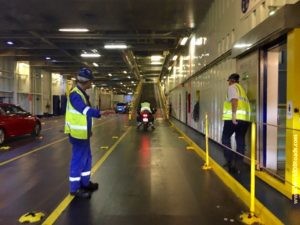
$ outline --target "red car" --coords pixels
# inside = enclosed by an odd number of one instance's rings
[[[1,144],[6,140],[11,137],[19,136],[27,134],[31,134],[33,136],[37,136],[40,134],[41,128],[41,123],[38,117],[32,115],[28,112],[27,112],[20,107],[13,104],[5,103],[0,103],[0,144]]]

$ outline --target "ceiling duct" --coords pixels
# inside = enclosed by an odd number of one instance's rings
[[[124,50],[123,53],[123,58],[126,64],[130,70],[136,80],[139,80],[140,78],[140,74],[137,63],[136,62],[133,52],[130,50]]]

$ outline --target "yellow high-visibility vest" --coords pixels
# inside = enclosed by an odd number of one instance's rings
[[[75,109],[72,105],[68,96],[66,112],[64,133],[68,134],[72,137],[79,139],[88,139],[87,116],[81,113]],[[74,87],[71,92],[70,94],[74,92],[78,93],[86,104],[87,104],[86,99],[83,93],[76,87]]]
[[[249,101],[245,92],[241,85],[238,84],[238,83],[234,83],[236,84],[233,84],[237,90],[239,94],[238,103],[236,114],[236,118],[237,120],[250,121],[251,112],[250,105]],[[231,102],[230,100],[226,100],[224,103],[223,108],[223,120],[232,120],[232,107]]]
[[[148,102],[142,102],[141,105],[141,110],[139,111],[147,110],[151,112],[152,112],[151,108],[150,107],[150,103]]]

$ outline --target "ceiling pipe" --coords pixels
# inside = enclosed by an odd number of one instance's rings
[[[131,72],[134,76],[136,80],[140,80],[140,74],[137,63],[135,59],[134,55],[132,51],[128,49],[123,51],[123,59]]]
[[[59,50],[65,54],[66,55],[73,59],[75,61],[79,63],[89,67],[88,63],[84,62],[82,62],[79,58],[75,57],[68,52],[66,50],[62,49],[53,43],[36,32],[30,31],[29,32],[30,34],[35,37],[40,39],[41,40],[45,43]]]

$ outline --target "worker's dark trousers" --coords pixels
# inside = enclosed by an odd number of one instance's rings
[[[244,155],[245,151],[245,136],[248,128],[250,124],[251,123],[247,121],[237,120],[238,124],[236,125],[232,123],[232,120],[225,120],[224,123],[223,131],[222,136],[222,144],[230,148],[230,149],[224,149],[224,155],[227,162],[229,166],[233,166],[236,162],[241,161],[243,160],[243,156],[241,156],[237,154],[231,150],[231,136],[235,133],[236,147],[236,151],[241,154]]]
[[[89,184],[91,171],[92,160],[90,144],[90,140],[88,139],[89,140],[76,141],[76,143],[72,143],[72,156],[70,168],[70,178],[69,176],[70,184],[70,192],[75,192],[80,188]]]

